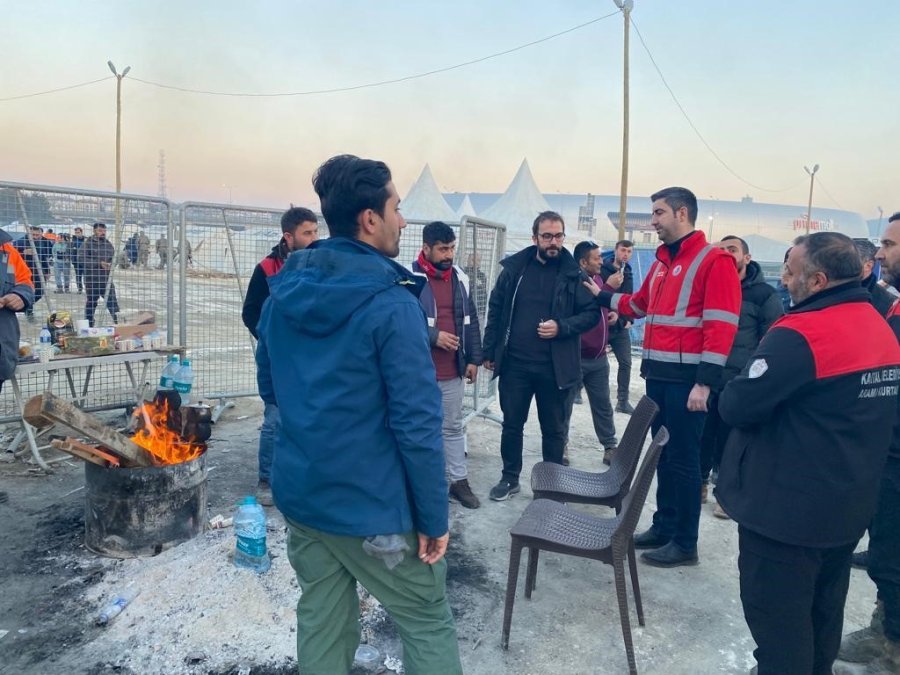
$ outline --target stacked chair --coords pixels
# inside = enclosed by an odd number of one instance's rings
[[[612,565],[621,622],[630,673],[637,673],[630,625],[624,567],[628,559],[639,625],[645,625],[633,543],[633,536],[650,488],[660,454],[669,437],[668,431],[662,426],[654,437],[632,484],[645,439],[658,408],[646,395],[641,400],[631,418],[609,469],[597,474],[543,462],[536,465],[532,474],[532,483],[535,499],[525,510],[510,532],[512,541],[501,642],[502,649],[508,649],[510,629],[522,550],[529,549],[525,585],[525,596],[528,600],[535,589],[539,554],[541,550],[597,560]],[[616,517],[599,518],[576,511],[563,502],[607,505],[616,510]]]

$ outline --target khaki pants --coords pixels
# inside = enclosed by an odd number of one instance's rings
[[[383,561],[368,555],[362,549],[363,538],[333,535],[289,521],[288,555],[303,593],[297,607],[298,671],[304,675],[338,675],[349,673],[360,637],[359,616],[359,601],[356,590],[357,581],[379,600],[395,622],[404,647],[404,671],[410,675],[462,674],[455,627],[446,594],[446,560],[433,565],[424,564],[417,557],[418,542],[415,533],[405,535],[411,549],[393,570],[388,570]]]

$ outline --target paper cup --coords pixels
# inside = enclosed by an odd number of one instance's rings
[[[89,327],[89,320],[75,320],[75,328],[76,332],[80,335],[87,334]]]
[[[47,348],[38,350],[38,355],[40,363],[48,363],[52,359],[53,353],[51,349],[45,349]]]

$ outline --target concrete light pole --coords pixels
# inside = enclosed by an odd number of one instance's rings
[[[623,12],[624,24],[624,49],[623,72],[623,134],[622,167],[620,195],[620,204],[618,230],[618,237],[621,241],[625,237],[626,211],[628,180],[629,146],[629,107],[630,103],[629,90],[629,34],[630,14],[633,7],[633,0],[614,0],[617,7]]]
[[[815,176],[816,172],[820,169],[819,164],[815,164],[811,171],[808,167],[804,166],[805,171],[810,175],[810,186],[808,206],[806,217],[806,234],[810,234],[811,216],[811,211],[813,195],[813,191]]]
[[[117,79],[116,102],[117,100],[116,117],[116,193],[121,193],[121,113],[122,109],[121,96],[122,80],[130,70],[130,66],[126,67],[120,75],[117,71],[112,61],[107,61],[110,70]],[[114,235],[116,251],[121,239],[122,222],[121,221],[121,207],[120,202],[117,198],[115,211],[116,227]]]

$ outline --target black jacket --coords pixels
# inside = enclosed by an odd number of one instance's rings
[[[268,277],[278,273],[291,252],[283,238],[262,261],[256,265],[249,281],[242,310],[242,321],[254,337],[258,339],[257,328],[264,303],[270,294]]]
[[[870,274],[866,279],[862,281],[862,286],[867,289],[870,295],[870,301],[873,306],[882,316],[887,317],[889,311],[893,305],[897,298],[879,284],[874,274]]]
[[[763,337],[775,321],[784,314],[781,298],[775,288],[766,283],[761,268],[754,260],[747,265],[745,278],[741,281],[742,301],[737,334],[723,372],[723,385],[738,375],[747,363]]]
[[[466,273],[456,266],[451,267],[453,290],[453,299],[455,334],[460,337],[460,347],[456,352],[458,373],[461,378],[464,374],[466,366],[470,364],[480,366],[483,359],[481,336],[477,310],[470,286],[471,281]],[[439,331],[436,324],[436,304],[433,293],[428,285],[426,273],[415,260],[412,265],[413,272],[426,278],[418,297],[425,313],[428,327],[429,345],[435,349]]]
[[[557,280],[551,307],[551,317],[559,325],[559,333],[551,342],[551,356],[558,388],[568,388],[577,382],[581,374],[580,355],[580,334],[594,327],[600,319],[600,307],[581,283],[580,269],[569,251],[561,248]],[[537,246],[530,246],[500,261],[502,269],[490,298],[483,344],[484,360],[494,362],[494,378],[500,374],[507,346],[514,308],[515,295],[527,262],[536,256]]]
[[[717,402],[720,416],[735,429],[727,440],[715,495],[726,512],[739,524],[763,536],[792,545],[827,548],[857,542],[873,516],[894,423],[900,380],[900,346],[890,327],[868,302],[868,293],[855,281],[820,292],[795,306],[768,331],[744,371],[726,386]]]
[[[634,292],[633,281],[633,271],[630,263],[625,263],[623,277],[623,283],[615,292],[626,294],[630,294]],[[618,268],[614,264],[614,255],[611,251],[610,255],[603,255],[603,263],[600,270],[600,275],[605,283],[610,276],[618,272]],[[623,330],[626,322],[631,321],[620,316],[614,325],[610,326],[610,333],[614,333]]]

